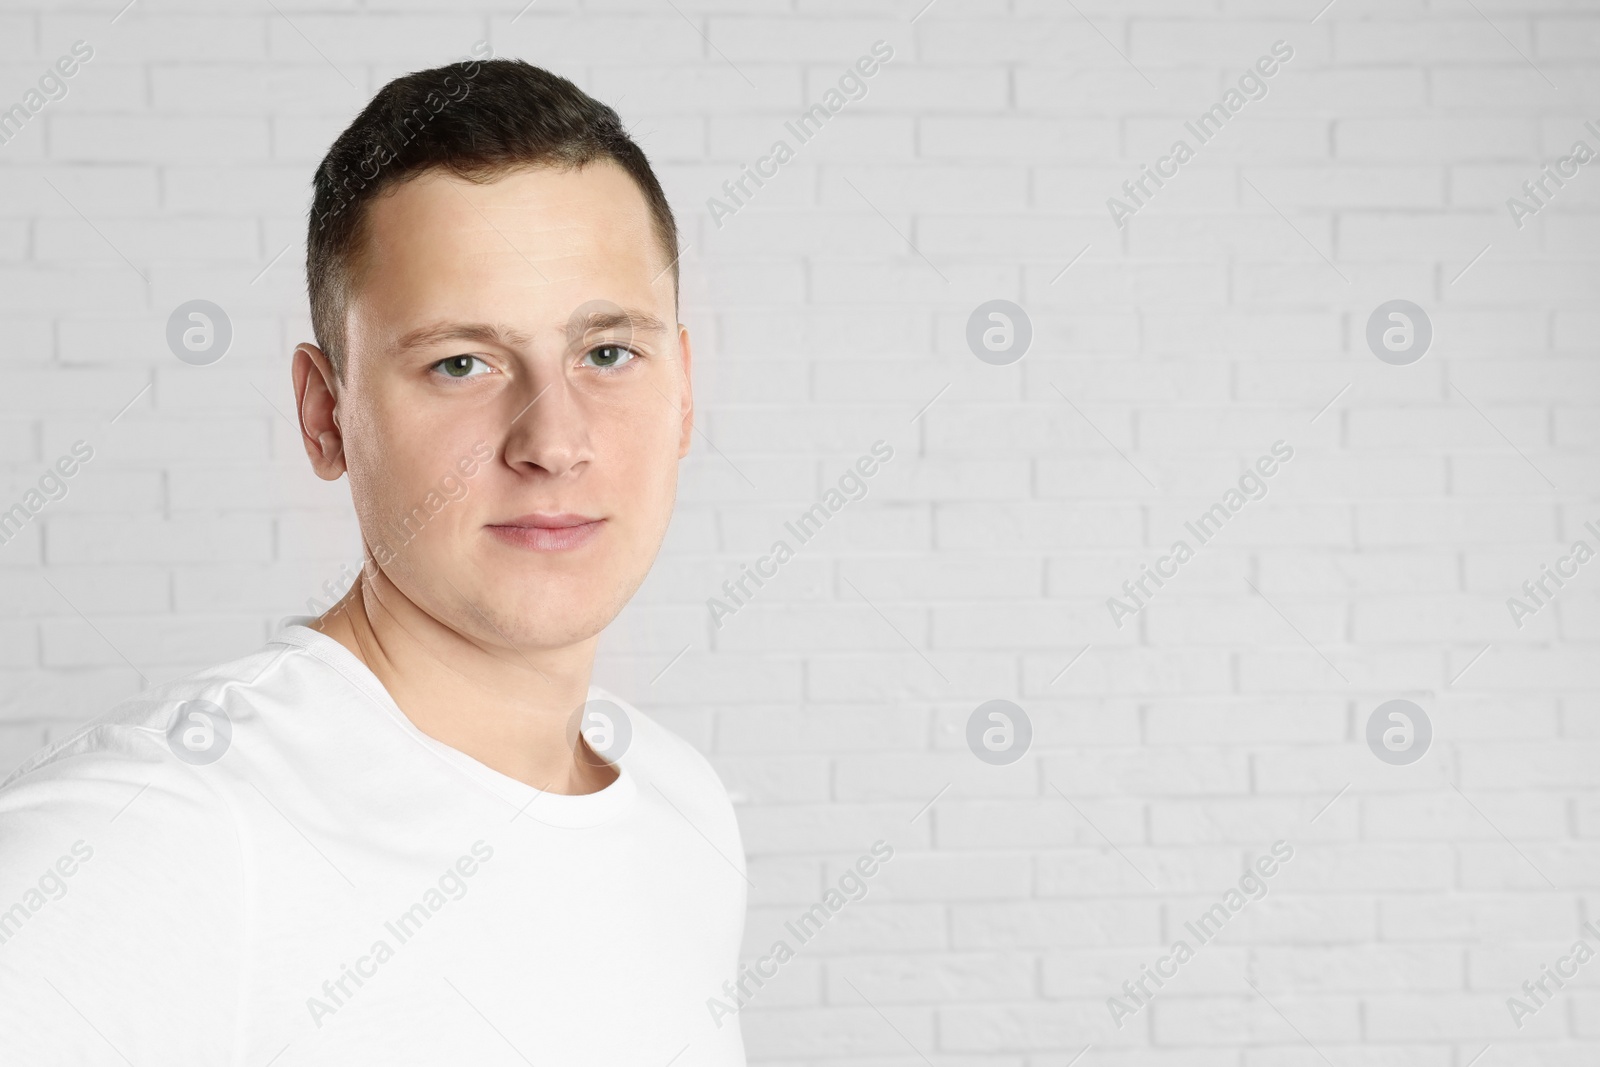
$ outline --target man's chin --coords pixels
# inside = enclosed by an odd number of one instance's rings
[[[505,588],[484,590],[472,598],[475,602],[465,612],[454,616],[461,632],[473,635],[488,645],[508,645],[524,653],[556,650],[583,643],[597,636],[615,616],[610,597],[563,595],[546,587],[539,594],[520,597],[507,595],[511,590]]]

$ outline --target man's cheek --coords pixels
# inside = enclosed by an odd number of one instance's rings
[[[468,489],[466,482],[452,472],[445,475],[439,482],[439,487],[443,492],[446,499],[452,502],[458,502],[467,495]]]

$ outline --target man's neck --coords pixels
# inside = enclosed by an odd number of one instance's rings
[[[417,729],[505,775],[542,790],[566,795],[596,792],[615,780],[618,773],[589,747],[573,726],[587,698],[597,638],[559,649],[517,649],[492,632],[494,643],[456,629],[418,607],[370,562],[362,577],[338,603],[311,626],[338,641],[368,667]]]

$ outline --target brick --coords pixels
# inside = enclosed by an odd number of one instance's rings
[[[389,77],[462,56],[479,39],[565,75],[615,108],[656,167],[682,232],[680,316],[694,336],[698,426],[660,558],[601,646],[594,674],[708,755],[734,799],[753,883],[743,953],[752,959],[876,838],[894,843],[896,858],[739,1016],[752,1063],[1158,1067],[1461,1066],[1471,1058],[1588,1067],[1600,1029],[1600,972],[1587,970],[1519,1032],[1503,1001],[1600,913],[1600,806],[1593,788],[1600,731],[1600,587],[1586,567],[1519,630],[1504,602],[1600,519],[1600,373],[1594,360],[1600,181],[1586,166],[1519,228],[1505,201],[1588,132],[1568,90],[1592,82],[1600,23],[1587,0],[1476,0],[1479,11],[1416,0],[1346,0],[1289,14],[1278,0],[857,0],[541,0],[526,11],[469,12],[426,0],[224,12],[187,0],[172,7],[0,12],[0,109],[16,101],[72,39],[92,40],[97,56],[1,150],[0,307],[10,338],[0,408],[0,506],[15,501],[74,440],[92,441],[97,457],[0,552],[11,611],[0,627],[0,762],[6,769],[147,685],[259,646],[279,617],[315,610],[362,558],[347,486],[308,473],[288,375],[291,346],[309,337],[303,259],[310,171],[347,120]],[[1146,1009],[1117,1030],[1105,1005],[1279,838],[1297,854]],[[1280,437],[1297,456],[1120,629],[1105,605]],[[719,629],[706,606],[879,437],[896,458]],[[1280,36],[1298,54],[1120,228],[1107,205]],[[707,206],[879,37],[896,58],[720,227]],[[169,310],[200,295],[228,309],[234,348],[209,368],[179,364],[162,338]],[[1424,704],[1436,735],[1423,761],[1394,768],[1366,751],[1366,717],[1395,695]],[[1364,340],[1372,309],[1396,297],[1420,303],[1433,323],[1433,348],[1408,367],[1378,362]],[[974,359],[966,333],[974,308],[997,297],[1022,305],[1034,332],[1026,357],[1006,367]],[[1024,707],[1033,742],[1017,763],[992,767],[968,751],[969,718],[996,697]]]

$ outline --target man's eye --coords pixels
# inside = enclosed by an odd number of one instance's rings
[[[478,376],[491,370],[488,364],[478,357],[470,355],[459,355],[446,358],[433,365],[434,369],[452,378],[466,378]]]
[[[636,354],[629,349],[620,345],[603,344],[591,349],[586,355],[585,359],[588,365],[607,370],[622,366],[636,358]]]

